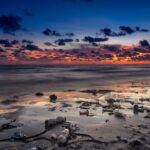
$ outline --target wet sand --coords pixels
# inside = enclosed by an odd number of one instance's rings
[[[19,150],[29,150],[33,148],[38,146],[42,149],[49,150],[53,148],[66,150],[71,149],[75,150],[76,149],[86,150],[90,149],[117,150],[149,150],[150,148],[150,82],[127,82],[121,85],[97,87],[90,89],[88,88],[73,90],[72,89],[63,91],[47,92],[43,92],[44,96],[37,96],[33,93],[29,95],[25,95],[11,98],[3,103],[1,105],[0,125],[10,122],[12,120],[16,120],[12,123],[17,127],[0,131],[0,140],[9,138],[13,136],[15,132],[19,130],[27,136],[31,136],[41,132],[45,129],[45,120],[49,119],[53,119],[59,116],[66,117],[67,121],[73,125],[78,129],[73,132],[77,133],[84,134],[92,136],[94,140],[88,137],[82,136],[71,137],[68,141],[66,145],[62,146],[55,145],[51,143],[51,140],[47,141],[45,139],[41,139],[33,141],[35,139],[31,139],[28,141],[18,141],[12,140],[10,141],[0,142],[0,149],[7,150],[7,149],[12,150],[16,149]],[[63,124],[54,127],[45,133],[38,137],[50,138],[52,134],[60,135],[63,129],[64,129]],[[58,97],[56,103],[49,102],[49,95],[54,94]],[[139,109],[137,112],[134,112],[134,105],[138,105]],[[15,98],[17,100],[10,101]],[[119,115],[117,114],[119,111]]]

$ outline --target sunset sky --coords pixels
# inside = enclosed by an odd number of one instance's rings
[[[150,63],[150,8],[149,10],[150,0],[0,0],[0,64],[49,64],[53,63],[68,64],[96,64],[114,63],[121,64],[144,63]]]

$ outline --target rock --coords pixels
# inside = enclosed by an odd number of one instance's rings
[[[103,107],[102,112],[106,112],[113,113],[113,109],[108,108],[104,108]]]
[[[113,104],[115,101],[116,100],[109,98],[111,99],[106,99],[107,103],[109,104]]]
[[[57,99],[57,96],[54,94],[53,94],[49,96],[50,100],[50,102],[51,102],[55,103]]]
[[[142,146],[143,145],[141,141],[137,140],[133,140],[129,142],[129,146],[133,147],[133,148]]]
[[[62,107],[72,107],[72,105],[64,102],[62,102]]]
[[[138,127],[141,128],[148,129],[148,126],[143,124],[139,124]]]
[[[40,92],[37,92],[35,95],[39,97],[43,96],[44,94]]]
[[[114,111],[115,118],[116,117],[121,119],[125,119],[125,114],[123,114],[123,113],[118,111]]]
[[[110,121],[108,120],[107,118],[105,121],[106,123]]]
[[[145,119],[150,119],[150,114],[146,114],[148,115],[144,116]]]
[[[83,112],[80,111],[79,114],[82,115],[89,116],[89,111],[87,110]]]
[[[138,105],[134,105],[133,110],[134,114],[137,114],[138,112],[139,106]]]
[[[56,109],[55,105],[54,107],[51,107],[47,110],[50,111],[55,111]]]
[[[133,110],[134,114],[136,114],[140,112],[143,113],[144,111],[144,107],[141,106],[140,108],[138,105],[134,105]]]

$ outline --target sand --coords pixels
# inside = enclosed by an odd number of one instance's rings
[[[41,132],[45,129],[45,120],[49,119],[53,119],[59,116],[66,117],[67,121],[68,122],[75,126],[77,130],[73,132],[75,133],[86,134],[91,136],[95,139],[91,141],[91,138],[81,136],[71,137],[66,145],[62,146],[54,145],[50,141],[42,140],[32,141],[33,139],[28,140],[30,141],[18,141],[12,140],[10,141],[0,142],[0,149],[7,150],[26,150],[31,149],[38,146],[42,149],[46,149],[48,150],[54,148],[63,150],[77,150],[75,149],[84,150],[93,150],[97,149],[110,150],[149,150],[150,148],[150,83],[138,82],[136,83],[127,83],[123,85],[118,85],[110,87],[95,87],[95,89],[82,89],[51,92],[43,92],[44,96],[39,97],[33,94],[10,98],[11,99],[18,99],[11,103],[10,100],[5,103],[1,104],[0,117],[0,125],[7,123],[14,119],[16,120],[12,123],[16,125],[16,128],[8,129],[0,131],[0,140],[2,139],[9,138],[13,136],[15,132],[19,130],[27,136],[31,136]],[[60,125],[54,127],[39,137],[43,137],[50,138],[52,134],[60,135],[64,128],[61,123]],[[56,103],[49,102],[49,95],[54,94],[58,97]],[[133,108],[136,104],[140,107],[138,113],[134,113]],[[122,114],[121,117],[115,114],[118,112]],[[86,114],[87,109],[89,113]]]

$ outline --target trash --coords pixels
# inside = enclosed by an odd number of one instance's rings
[[[59,124],[61,124],[65,122],[66,122],[66,118],[64,117],[58,116],[60,117],[58,117],[55,119],[50,119],[45,121],[45,128],[48,129],[53,127]]]
[[[64,129],[62,132],[62,134],[58,136],[57,141],[59,146],[63,146],[63,145],[67,144],[70,133],[68,129]]]
[[[57,99],[57,96],[54,94],[49,96],[50,100],[50,102],[51,102],[55,103]]]
[[[23,133],[22,132],[22,131],[18,129],[17,130],[14,134],[12,138],[17,139],[25,138],[27,136]]]

